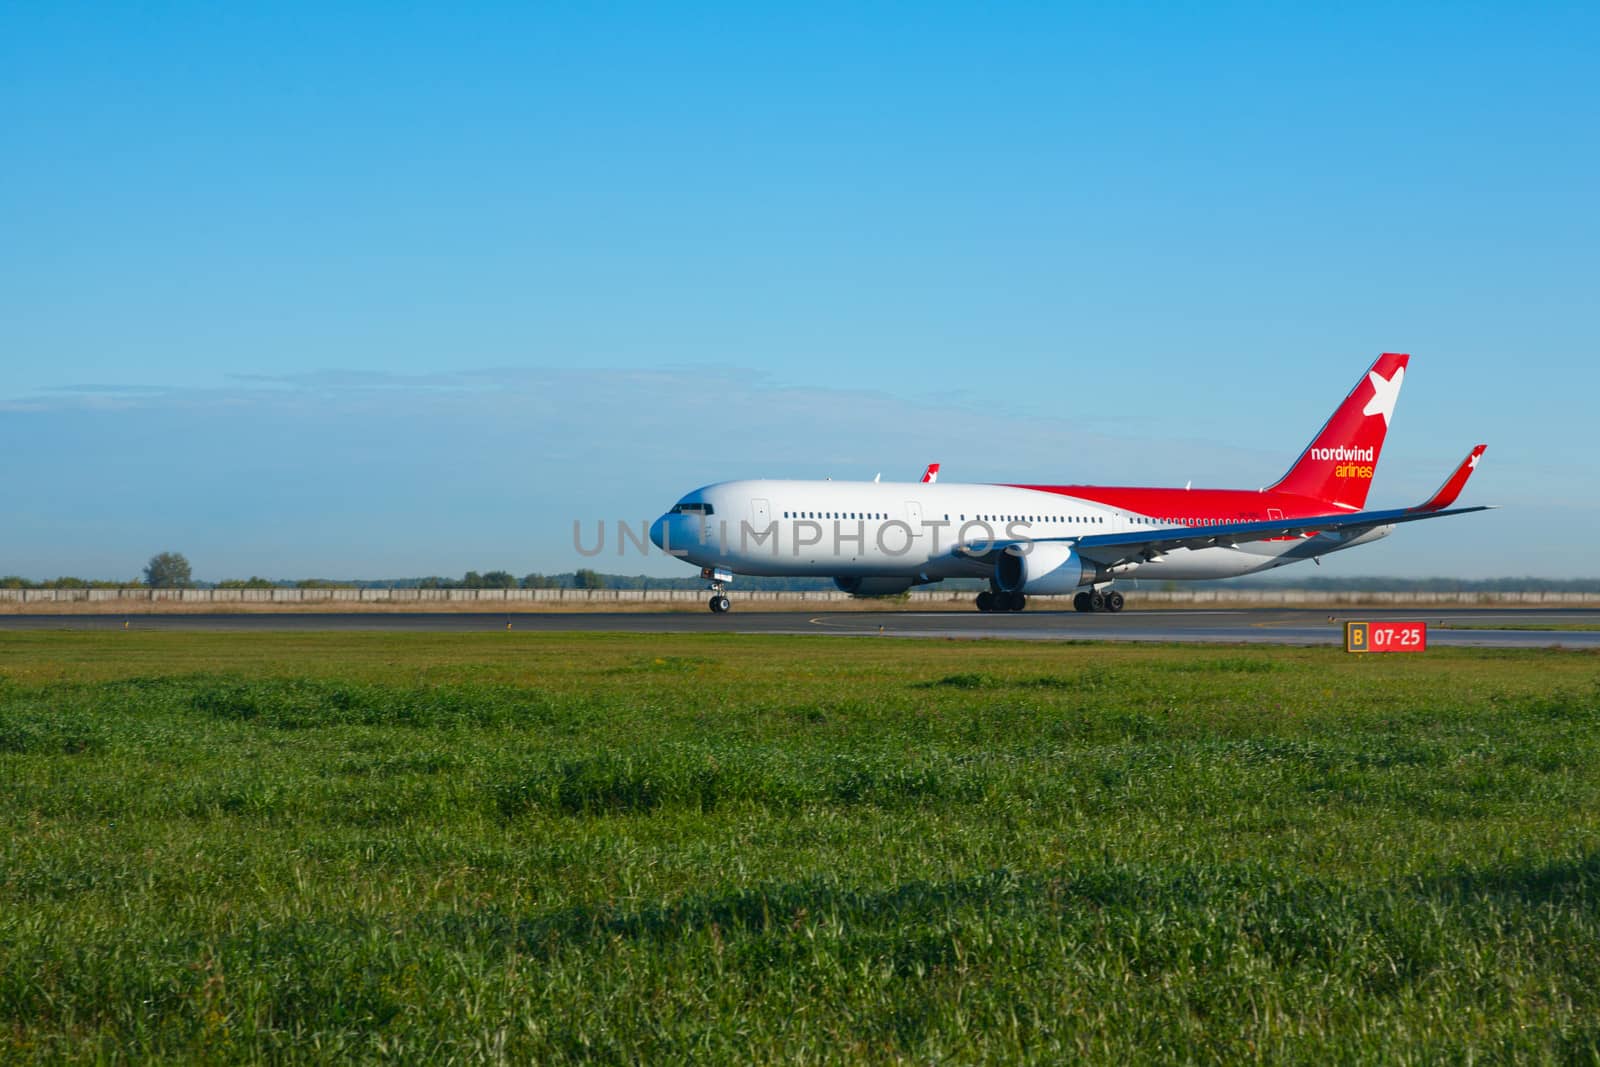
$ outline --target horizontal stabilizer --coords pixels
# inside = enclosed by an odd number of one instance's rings
[[[1457,498],[1475,469],[1486,448],[1486,444],[1478,444],[1431,497],[1413,510],[1420,512],[1436,512],[1449,507]]]
[[[1367,511],[1325,515],[1303,518],[1231,523],[1196,527],[1180,526],[1123,533],[1029,539],[1003,539],[987,543],[966,554],[979,556],[1015,545],[1052,542],[1072,543],[1082,557],[1107,566],[1150,560],[1177,549],[1199,549],[1322,534],[1340,534],[1353,537],[1379,527],[1488,510],[1494,506],[1471,506],[1428,511],[1412,508]]]

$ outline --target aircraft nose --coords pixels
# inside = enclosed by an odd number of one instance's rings
[[[649,528],[649,537],[652,543],[658,548],[665,548],[666,530],[668,516],[664,514],[656,519]]]

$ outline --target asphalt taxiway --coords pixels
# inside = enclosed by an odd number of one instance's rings
[[[604,632],[664,634],[723,633],[1084,641],[1342,645],[1344,621],[1396,619],[1427,621],[1431,646],[1510,648],[1553,647],[1600,650],[1600,610],[1590,609],[1302,609],[1134,610],[1115,615],[1033,610],[1014,614],[980,614],[976,612],[740,612],[726,614],[696,613],[332,613],[0,615],[0,630],[101,630],[259,632],[355,631],[437,633],[504,631],[547,633]]]

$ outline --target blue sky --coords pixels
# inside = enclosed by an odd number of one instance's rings
[[[1322,574],[1590,575],[1600,484],[1586,443],[1599,377],[1599,10],[1592,5],[1093,5],[165,5],[130,7],[14,4],[0,12],[0,436],[8,485],[0,573],[130,576],[156,550],[184,550],[203,578],[569,570],[572,519],[648,519],[694,485],[739,476],[913,477],[935,459],[948,479],[1260,485],[1276,477],[1377,352],[1414,353],[1372,502],[1404,504],[1430,491],[1473,442],[1491,445],[1468,496],[1507,510],[1399,532],[1386,543],[1329,560]],[[606,568],[681,574],[677,561],[628,559]]]

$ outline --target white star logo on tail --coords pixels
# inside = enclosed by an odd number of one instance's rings
[[[1363,410],[1363,416],[1382,415],[1387,427],[1390,423],[1402,383],[1405,369],[1403,366],[1396,369],[1392,378],[1386,380],[1375,371],[1370,371],[1367,377],[1374,389],[1374,395],[1367,403]]]

